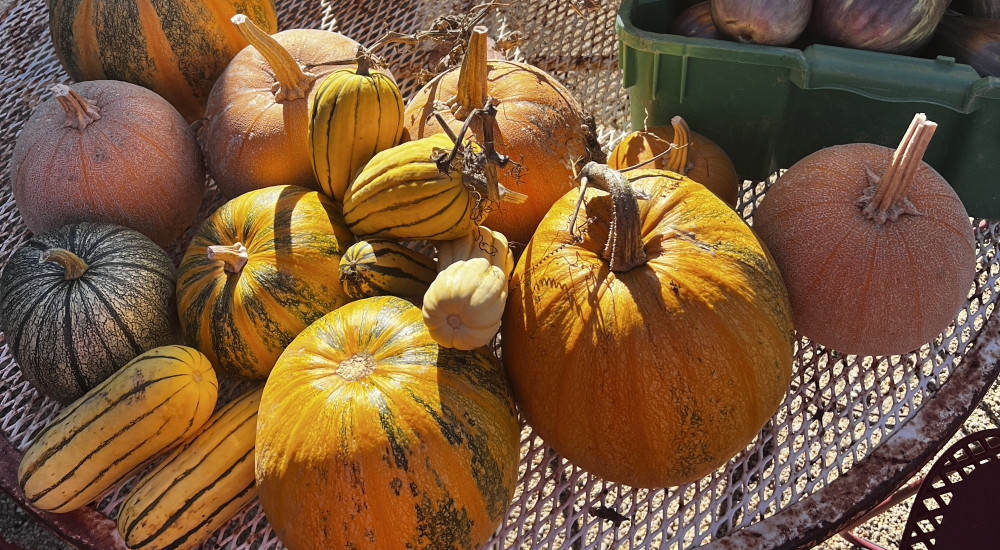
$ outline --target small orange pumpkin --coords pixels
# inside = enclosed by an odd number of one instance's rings
[[[581,172],[590,184],[584,195],[572,191],[555,203],[538,228],[514,270],[501,330],[502,356],[521,413],[541,437],[570,461],[604,479],[640,487],[666,487],[697,480],[714,470],[750,443],[781,402],[791,375],[793,336],[790,307],[782,279],[770,256],[740,216],[700,184],[668,171],[640,169],[629,171],[629,179],[608,167],[590,163]]]
[[[723,149],[705,136],[691,131],[683,117],[675,116],[671,121],[671,126],[657,126],[635,131],[629,134],[618,144],[609,157],[608,164],[611,168],[622,170],[656,158],[648,167],[672,171],[685,176],[704,185],[733,208],[737,201],[740,182],[733,164]]]
[[[814,152],[793,165],[769,188],[754,214],[753,227],[774,255],[788,287],[797,329],[812,341],[845,353],[875,355],[907,353],[934,339],[954,319],[972,287],[976,266],[976,242],[966,209],[953,189],[922,157],[936,125],[918,113],[897,149],[866,143],[837,145]]]
[[[495,204],[483,223],[507,236],[513,242],[526,243],[552,203],[573,187],[573,173],[589,160],[605,160],[591,122],[582,110],[570,91],[549,74],[532,65],[502,60],[489,60],[486,27],[475,27],[461,68],[446,71],[421,88],[407,105],[403,120],[411,138],[425,137],[444,131],[433,115],[437,101],[448,104],[450,109],[439,111],[448,126],[457,134],[472,110],[482,108],[490,96],[498,108],[493,131],[497,152],[510,158],[517,165],[498,170],[499,182],[509,190],[529,195],[524,203],[506,202]],[[483,127],[477,120],[470,126],[477,142],[483,145]]]

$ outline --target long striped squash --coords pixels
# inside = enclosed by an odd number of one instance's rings
[[[387,240],[373,239],[360,241],[348,248],[340,262],[340,279],[346,294],[353,299],[382,295],[391,295],[418,298],[423,296],[437,272],[435,260],[428,255],[393,241]]]
[[[351,68],[338,69],[321,80],[309,106],[309,151],[317,181],[325,194],[342,203],[346,190],[359,170],[377,153],[394,146],[399,142],[403,128],[403,100],[397,85],[389,75],[369,71],[369,60],[363,56],[359,61],[357,69]]]
[[[28,501],[38,508],[55,512],[67,512],[84,506],[121,481],[142,465],[197,432],[210,416],[216,403],[218,384],[215,372],[207,358],[196,350],[187,346],[172,345],[154,348],[140,355],[102,383],[60,412],[26,449],[18,469],[18,480]]]
[[[63,66],[74,80],[121,80],[149,88],[166,99],[191,122],[202,117],[211,88],[228,63],[247,43],[231,25],[230,18],[237,13],[244,13],[271,34],[277,30],[276,14],[272,0],[161,0],[150,1],[130,0],[47,0],[51,36],[55,50]]]
[[[182,330],[187,342],[207,355],[218,369],[250,379],[264,379],[283,349],[304,328],[319,317],[349,301],[337,276],[341,255],[356,239],[346,228],[339,205],[322,193],[295,186],[273,186],[248,192],[225,203],[203,223],[194,237],[179,266],[177,296]]]
[[[195,548],[254,499],[257,493],[254,475],[254,452],[257,415],[263,384],[247,391],[215,412],[198,434],[173,451],[154,469],[138,480],[122,505],[117,519],[119,531],[131,550],[184,550]]]
[[[361,238],[434,239],[452,239],[467,233],[482,219],[484,213],[477,203],[482,197],[467,187],[462,170],[462,154],[457,155],[449,164],[438,163],[438,159],[450,152],[455,145],[447,135],[439,134],[432,137],[406,142],[376,154],[355,178],[344,197],[344,215],[350,229]],[[481,151],[478,145],[469,143],[473,151]]]
[[[258,418],[256,473],[260,503],[279,539],[291,550],[343,548],[372,549],[480,549],[494,532],[506,513],[516,483],[519,452],[519,429],[510,387],[494,355],[477,351],[466,352],[439,347],[428,335],[419,309],[401,297],[372,297],[352,302],[318,320],[290,344],[266,382]]]

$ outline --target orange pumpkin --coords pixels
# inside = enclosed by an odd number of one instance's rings
[[[11,159],[11,186],[21,218],[29,229],[37,234],[68,224],[87,221],[117,224],[137,230],[164,248],[186,230],[197,215],[205,193],[205,171],[201,154],[193,132],[182,116],[164,99],[148,89],[122,81],[99,80],[54,86],[55,96],[37,107],[19,134]]]
[[[732,207],[736,205],[740,183],[734,165],[722,148],[704,136],[691,131],[682,117],[676,115],[671,121],[671,126],[656,126],[630,133],[618,144],[609,157],[608,164],[612,169],[623,170],[656,158],[644,167],[668,170],[685,176],[704,185]]]
[[[793,337],[789,301],[779,273],[764,247],[737,214],[700,184],[667,171],[640,169],[629,172],[629,181],[618,171],[591,162],[581,172],[589,183],[577,213],[578,192],[570,192],[553,205],[524,251],[514,271],[502,326],[502,356],[520,411],[538,434],[571,462],[607,480],[640,487],[665,487],[694,481],[713,471],[750,443],[781,402],[791,375]]]
[[[486,29],[478,26],[473,32],[462,67],[443,73],[421,88],[407,104],[403,122],[414,140],[444,131],[433,116],[436,101],[447,103],[451,109],[439,111],[447,125],[457,134],[472,110],[484,107],[488,95],[499,104],[493,132],[497,152],[510,157],[514,163],[499,171],[499,182],[508,189],[528,195],[527,201],[520,204],[507,202],[495,204],[483,223],[501,232],[514,242],[526,243],[552,203],[573,187],[573,173],[589,160],[605,160],[592,123],[583,112],[570,91],[550,75],[532,65],[502,60],[488,60]],[[470,128],[481,145],[484,137],[482,124],[475,120]]]
[[[936,125],[919,114],[896,149],[873,144],[845,144],[818,150],[791,166],[767,191],[753,217],[753,227],[773,253],[788,286],[797,330],[815,342],[845,353],[875,355],[907,353],[932,340],[953,321],[972,287],[976,266],[976,242],[966,209],[950,185],[921,159]]]
[[[343,548],[366,549],[481,549],[503,520],[517,482],[519,455],[519,428],[509,384],[497,359],[487,350],[459,351],[439,346],[428,333],[420,309],[402,298],[381,295],[352,302],[320,318],[291,342],[268,377],[259,408],[256,447],[256,476],[261,506],[282,543],[291,550]]]

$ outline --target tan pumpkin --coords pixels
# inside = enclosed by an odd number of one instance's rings
[[[604,479],[639,487],[666,487],[697,480],[715,470],[751,442],[782,401],[791,376],[793,332],[789,302],[780,274],[767,252],[740,216],[700,184],[667,171],[640,169],[628,172],[629,180],[611,168],[591,163],[582,172],[589,182],[577,212],[578,192],[567,193],[548,213],[515,266],[501,330],[502,356],[521,413],[539,436],[570,461]]]
[[[209,171],[225,198],[233,198],[248,191],[274,185],[292,185],[319,190],[309,152],[309,106],[314,87],[319,78],[339,68],[355,67],[358,43],[338,33],[314,29],[289,29],[270,36],[246,17],[237,14],[232,21],[251,45],[239,52],[216,81],[208,98],[202,135],[204,151]]]
[[[976,271],[976,240],[966,209],[952,187],[921,158],[937,125],[918,114],[896,149],[873,144],[845,144],[822,149],[795,163],[769,188],[753,216],[753,227],[774,255],[788,288],[797,329],[813,341],[844,353],[875,355],[908,353],[931,341],[953,321],[971,291]]]
[[[682,117],[674,116],[670,126],[656,126],[632,132],[623,138],[608,157],[608,166],[620,171],[654,159],[643,167],[669,170],[685,176],[704,185],[732,207],[736,205],[740,183],[734,165],[723,149],[705,136],[691,131]]]
[[[421,88],[407,104],[403,121],[414,139],[444,131],[433,115],[437,101],[451,106],[440,113],[449,127],[457,133],[473,109],[483,108],[489,96],[499,103],[493,133],[497,152],[510,158],[513,163],[498,171],[499,182],[508,189],[529,196],[524,203],[506,202],[494,205],[484,223],[507,236],[513,242],[526,243],[537,225],[553,202],[573,187],[573,174],[589,160],[605,160],[592,123],[584,113],[570,91],[551,75],[532,65],[502,60],[488,60],[486,27],[477,27],[472,33],[465,58],[461,67],[443,73]],[[482,125],[474,120],[471,127],[478,143],[483,144],[484,136]]]
[[[120,81],[97,80],[53,87],[55,94],[36,108],[18,136],[11,159],[11,187],[21,217],[28,229],[37,234],[68,224],[87,221],[117,224],[137,230],[164,248],[188,228],[198,213],[205,191],[205,172],[201,155],[192,130],[182,116],[164,99],[146,88]]]
[[[132,0],[47,0],[50,31],[54,47],[62,65],[74,80],[122,80],[151,89],[169,102],[191,123],[203,116],[208,95],[215,81],[229,62],[247,43],[230,23],[230,18],[238,12],[245,14],[268,32],[276,32],[277,26],[275,9],[272,0],[162,0],[155,2]]]

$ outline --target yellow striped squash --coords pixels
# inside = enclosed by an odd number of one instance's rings
[[[359,241],[347,249],[340,263],[340,279],[346,293],[350,298],[355,299],[380,295],[392,295],[416,298],[422,297],[437,272],[435,260],[429,256],[394,241],[373,239]]]
[[[434,136],[404,143],[376,154],[359,173],[344,196],[344,215],[350,229],[361,238],[433,239],[442,240],[456,238],[469,232],[482,219],[484,212],[476,205],[481,196],[467,187],[463,177],[461,153],[446,166],[440,166],[436,159],[452,150],[454,144],[446,134],[439,134]],[[469,143],[474,151],[481,151],[478,145]]]
[[[349,301],[336,275],[342,254],[355,239],[346,227],[338,204],[321,193],[296,186],[273,186],[247,192],[225,203],[200,226],[182,260],[178,269],[177,298],[182,330],[187,342],[207,355],[220,370],[250,379],[264,379],[283,349],[304,328],[319,317]]]
[[[400,297],[384,296],[354,301],[318,320],[289,345],[266,382],[259,413],[256,453],[256,475],[261,506],[281,542],[291,550],[344,548],[363,549],[480,549],[499,526],[512,499],[518,473],[519,427],[512,394],[498,360],[491,353],[441,348],[428,336],[419,309]]]
[[[154,348],[142,354],[61,411],[25,450],[18,469],[18,480],[28,501],[38,508],[55,512],[71,511],[87,504],[124,479],[142,465],[195,433],[207,420],[215,407],[218,385],[216,374],[207,357],[188,346],[170,345]]]
[[[118,530],[132,550],[185,550],[197,547],[257,496],[254,475],[254,452],[257,414],[263,385],[257,385],[231,401],[214,413],[197,435],[175,449],[157,466],[138,480],[124,501],[118,515]]]
[[[442,346],[468,350],[490,344],[499,329],[507,296],[509,278],[514,266],[514,261],[505,236],[484,226],[478,226],[470,233],[457,239],[438,243],[438,260],[439,272],[426,291],[422,305],[423,318],[432,337]]]
[[[309,106],[308,145],[314,171],[320,187],[325,194],[342,203],[346,190],[359,170],[377,153],[394,146],[399,142],[403,128],[403,100],[397,85],[389,75],[369,71],[369,65],[363,57],[356,68],[337,69],[321,80]]]

